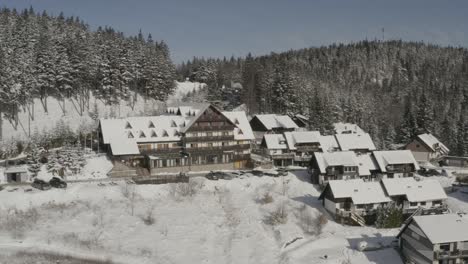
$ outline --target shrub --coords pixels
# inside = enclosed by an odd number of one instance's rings
[[[375,224],[377,228],[394,228],[399,227],[402,225],[403,221],[403,212],[402,208],[398,206],[394,203],[392,203],[386,206],[380,206],[377,210],[376,216],[376,220]]]
[[[178,200],[183,197],[191,197],[195,195],[200,189],[202,185],[202,184],[194,180],[190,179],[189,182],[185,183],[171,183],[169,187],[169,194],[176,200]]]
[[[280,205],[276,207],[276,209],[268,214],[264,219],[264,223],[270,225],[274,225],[285,224],[287,221],[287,214],[286,207],[285,203],[281,203]]]
[[[15,208],[7,210],[6,217],[2,217],[0,224],[0,229],[7,230],[11,234],[13,238],[17,239],[24,238],[24,232],[29,229],[33,227],[33,225],[37,222],[39,218],[39,214],[36,208],[30,208],[24,211]]]
[[[259,199],[258,200],[259,203],[264,204],[268,204],[273,202],[273,198],[269,192],[266,193]]]

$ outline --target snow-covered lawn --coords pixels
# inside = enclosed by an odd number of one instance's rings
[[[100,186],[96,183],[71,183],[66,190],[54,189],[46,191],[35,190],[24,192],[30,187],[21,187],[15,191],[9,192],[11,186],[0,192],[0,254],[14,253],[18,249],[58,251],[64,253],[72,253],[78,256],[92,256],[124,263],[313,263],[402,263],[397,252],[390,248],[373,252],[361,252],[354,249],[360,241],[389,244],[398,230],[380,230],[370,227],[355,227],[343,226],[330,220],[322,225],[316,220],[324,212],[317,198],[319,191],[305,180],[305,172],[301,171],[282,178],[266,177],[249,177],[242,179],[211,181],[195,177],[192,184],[140,185],[128,185],[122,182]],[[277,214],[284,208],[284,214]]]

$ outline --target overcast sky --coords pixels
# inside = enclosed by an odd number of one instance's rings
[[[430,42],[443,45],[468,47],[468,1],[464,0],[437,1],[433,0],[345,0],[341,1],[329,0],[318,1],[308,0],[172,0],[165,1],[150,0],[0,0],[0,6],[21,9],[31,6],[38,11],[44,10],[56,15],[63,11],[66,16],[78,16],[84,20],[93,28],[108,25],[128,35],[135,35],[141,29],[145,34],[151,33],[156,40],[164,39],[170,47],[172,58],[177,63],[195,56],[216,57],[243,56],[250,52],[257,55],[305,47],[327,45],[337,41],[346,43],[366,39],[383,39],[382,28],[385,28],[385,39],[398,39]]]

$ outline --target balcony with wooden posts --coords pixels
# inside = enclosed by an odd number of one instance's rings
[[[442,250],[438,250],[434,252],[434,258],[437,260],[451,259],[464,258],[468,258],[468,250],[460,250],[448,251]]]
[[[234,139],[234,135],[222,135],[220,136],[204,136],[190,137],[186,137],[185,136],[184,141],[188,143],[193,142],[197,142],[216,141],[233,141]]]

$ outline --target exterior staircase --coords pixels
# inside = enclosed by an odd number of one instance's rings
[[[365,223],[365,219],[361,216],[353,212],[351,212],[350,215],[350,219],[352,220],[357,224],[361,226],[365,226],[366,225]]]
[[[413,211],[413,215],[412,213],[403,223],[403,226],[407,225],[415,215],[416,216],[422,215],[423,211],[423,208],[422,207],[418,207],[414,213]]]

